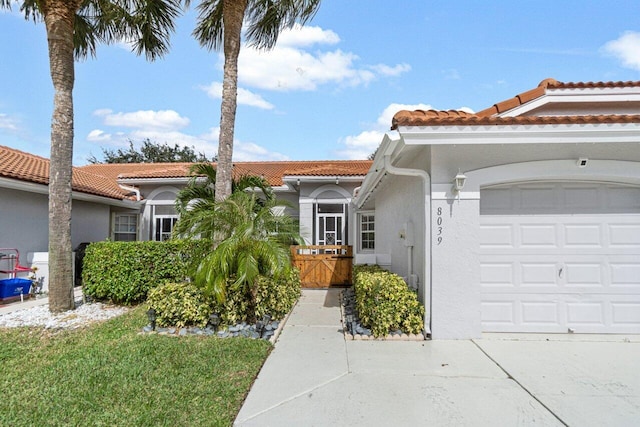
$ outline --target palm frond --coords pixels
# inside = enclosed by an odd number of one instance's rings
[[[223,4],[223,0],[203,0],[197,7],[198,13],[197,24],[192,34],[197,41],[204,47],[209,50],[220,50],[223,45]]]
[[[250,45],[260,49],[269,49],[274,47],[277,41],[279,35],[283,29],[292,27],[297,23],[304,24],[314,17],[320,5],[320,0],[254,0],[249,3],[245,18],[247,24],[246,37]]]

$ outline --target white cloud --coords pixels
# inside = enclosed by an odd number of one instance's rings
[[[246,105],[268,110],[275,109],[274,105],[265,100],[263,97],[246,89],[238,88],[237,95],[237,101],[238,105]],[[214,99],[221,99],[222,95],[222,82],[214,82],[207,86],[201,86],[200,88],[206,92],[208,96]]]
[[[234,142],[233,161],[271,161],[288,160],[290,157],[278,152],[272,152],[265,148],[257,144],[249,142],[243,142],[236,140]]]
[[[385,132],[377,130],[370,130],[368,131],[364,131],[357,135],[353,136],[348,136],[339,142],[345,146],[345,149],[338,150],[337,154],[344,158],[351,159],[365,159],[374,152],[381,142]]]
[[[370,154],[374,153],[381,142],[383,137],[386,132],[390,131],[393,116],[399,111],[404,110],[429,110],[434,108],[430,105],[426,104],[405,104],[393,103],[389,105],[380,113],[375,122],[370,124],[368,129],[363,131],[357,135],[349,136],[342,138],[338,143],[345,147],[335,153],[342,158],[353,159],[366,159]]]
[[[119,129],[111,133],[105,131],[101,129],[94,129],[86,136],[86,140],[93,143],[99,143],[101,147],[128,147],[129,141],[139,144],[147,138],[155,143],[193,147],[196,153],[203,153],[210,158],[216,154],[218,149],[219,128],[215,127],[200,135],[192,135],[179,130],[184,125],[189,123],[188,119],[180,117],[177,113],[171,114],[138,114],[147,112],[121,113],[113,114],[110,109],[97,110],[94,114],[103,118],[104,125],[116,128],[134,128],[124,131]],[[264,147],[254,143],[234,140],[234,161],[283,160],[287,159],[286,155],[277,152],[273,152]],[[174,118],[178,116],[181,120]]]
[[[602,51],[606,54],[616,57],[621,62],[624,67],[640,71],[640,32],[627,31],[617,39],[608,42],[603,46]]]
[[[92,142],[96,142],[109,141],[112,139],[112,135],[104,132],[103,130],[95,129],[91,131],[90,131],[88,135],[87,136],[87,140]]]
[[[94,115],[101,116],[105,125],[116,127],[120,127],[163,130],[167,131],[180,129],[188,125],[190,122],[188,118],[182,117],[176,112],[172,110],[162,110],[158,111],[148,110],[143,110],[125,113],[121,112],[115,113],[112,110],[106,109],[95,110]]]
[[[370,67],[375,71],[382,75],[389,76],[397,76],[411,70],[411,65],[404,63],[402,64],[398,64],[392,67],[384,64],[380,64]]]
[[[0,130],[4,130],[14,132],[18,131],[19,128],[17,120],[4,113],[0,113]]]
[[[339,36],[334,32],[330,30],[323,30],[322,28],[315,26],[302,26],[297,24],[292,28],[283,30],[278,37],[277,46],[284,47],[284,46],[295,47],[307,47],[316,44],[328,44],[332,45],[340,42]]]
[[[323,85],[332,84],[342,86],[357,86],[364,85],[383,77],[393,77],[409,71],[411,67],[407,64],[363,64],[358,55],[333,47],[341,41],[338,35],[332,31],[317,27],[297,26],[281,33],[277,45],[271,50],[259,50],[245,45],[240,53],[238,77],[241,85],[245,87],[279,91],[312,91]],[[220,53],[218,67],[223,68],[223,58]]]

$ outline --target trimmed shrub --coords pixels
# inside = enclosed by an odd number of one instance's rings
[[[210,302],[204,295],[201,290],[194,285],[189,283],[166,283],[150,290],[148,294],[147,302],[150,308],[154,309],[156,313],[156,321],[159,326],[172,326],[181,327],[192,325],[203,327],[207,324],[211,310]]]
[[[406,333],[416,334],[421,332],[424,326],[424,308],[418,300],[415,292],[411,291],[401,277],[375,266],[356,266],[354,273],[354,286],[356,297],[356,306],[361,323],[370,329],[375,337],[387,336],[392,330],[400,329]]]
[[[144,301],[149,290],[161,284],[169,282],[181,282],[190,277],[205,253],[210,250],[211,244],[206,240],[173,240],[164,242],[147,241],[141,242],[114,242],[108,241],[92,243],[87,247],[83,267],[83,290],[85,294],[99,300],[108,300],[114,303],[129,305]]]
[[[274,319],[282,319],[293,307],[301,294],[299,272],[293,268],[288,274],[278,279],[259,276],[257,280],[255,317],[259,319],[268,314]],[[245,294],[246,290],[231,287],[232,280],[230,280],[227,290],[226,299],[222,304],[214,302],[214,311],[220,313],[224,324],[231,325],[245,321],[253,316],[249,312],[249,297]]]

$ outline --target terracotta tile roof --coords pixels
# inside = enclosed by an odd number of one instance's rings
[[[283,176],[364,176],[373,162],[364,160],[342,161],[336,160],[334,161],[285,161],[263,162],[234,162],[234,176],[249,175],[263,176],[273,186],[283,185]],[[145,179],[184,178],[189,177],[189,169],[192,163],[145,163],[141,164],[99,164],[83,166],[82,170],[113,179]]]
[[[391,130],[394,130],[401,126],[469,125],[557,124],[639,123],[640,115],[595,115],[573,116],[539,116],[497,117],[496,115],[503,113],[545,95],[548,89],[602,88],[640,87],[640,81],[618,82],[559,82],[553,79],[545,79],[535,88],[519,94],[512,98],[500,102],[486,109],[474,114],[454,110],[446,111],[429,110],[399,111],[393,117]]]
[[[47,185],[49,181],[49,160],[45,158],[27,153],[4,146],[0,146],[0,177]],[[75,191],[121,200],[127,198],[126,191],[120,188],[115,181],[83,171],[74,166],[72,178],[72,188]]]

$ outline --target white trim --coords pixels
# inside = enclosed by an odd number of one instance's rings
[[[335,184],[327,184],[317,188],[308,196],[305,198],[312,199],[316,199],[318,195],[319,195],[325,192],[332,191],[336,192],[342,195],[347,202],[348,203],[351,199],[351,193],[340,186]],[[321,199],[324,203],[327,200],[336,200],[334,199]]]
[[[117,182],[121,184],[127,185],[138,184],[152,184],[156,185],[161,184],[188,184],[191,178],[189,177],[182,177],[178,178],[117,178]]]
[[[526,144],[540,143],[549,144],[582,143],[617,143],[632,142],[637,143],[640,139],[640,123],[602,123],[600,124],[538,124],[530,125],[522,124],[469,126],[465,125],[449,126],[408,126],[399,128],[406,145],[449,145]]]
[[[464,172],[467,177],[465,187],[472,192],[479,191],[483,187],[499,184],[538,181],[555,181],[562,180],[610,182],[640,185],[640,162],[609,160],[589,160],[588,165],[581,169],[576,164],[576,159],[566,159],[564,160],[552,160],[515,163],[485,168]]]

